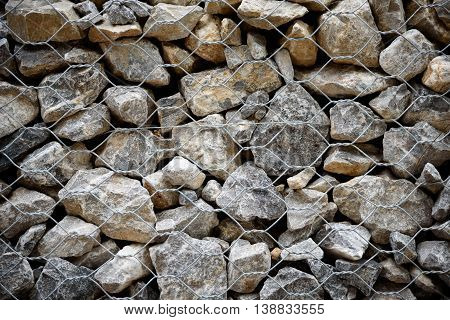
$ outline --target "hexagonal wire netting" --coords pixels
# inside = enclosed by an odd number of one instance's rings
[[[0,126],[0,296],[4,299],[369,299],[448,298],[449,288],[449,197],[448,162],[450,158],[448,87],[450,80],[448,49],[449,1],[432,0],[290,0],[173,0],[131,1],[8,0],[1,5]]]

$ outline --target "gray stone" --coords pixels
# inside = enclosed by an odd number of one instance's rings
[[[80,219],[72,216],[66,216],[51,229],[43,236],[38,245],[37,249],[40,255],[46,257],[75,257],[80,256],[90,251],[94,247],[100,244],[100,229],[94,224],[87,223]]]
[[[164,178],[173,186],[182,186],[194,190],[200,188],[205,180],[206,176],[195,164],[184,158],[180,156],[176,156],[161,170],[164,174]]]
[[[438,171],[431,163],[427,163],[424,167],[420,176],[416,181],[416,185],[425,189],[434,194],[439,193],[444,187],[444,183]]]
[[[11,190],[10,186],[4,181],[0,179],[0,200],[1,200],[5,199],[2,197],[6,197],[10,194]]]
[[[222,249],[223,252],[225,253],[229,251],[230,245],[227,241],[218,238],[212,237],[205,237],[201,240],[204,240],[211,241],[220,245]]]
[[[226,297],[227,286],[226,263],[220,245],[214,242],[194,239],[183,233],[174,233],[163,243],[150,247],[150,255],[158,276],[157,281],[161,292],[160,299],[164,300],[169,299],[222,299]]]
[[[324,253],[317,243],[315,243],[311,238],[307,238],[309,239],[297,243],[289,247],[282,250],[280,258],[284,261],[299,261],[303,260],[316,259],[320,260],[324,258]]]
[[[432,215],[435,220],[439,221],[443,221],[447,219],[450,215],[450,179],[447,179],[447,181],[444,187],[444,188],[439,195],[432,209]]]
[[[0,110],[0,138],[9,135],[18,129],[34,120],[39,115],[39,105],[37,97],[36,90],[31,88],[13,85],[6,82],[0,81],[0,105],[2,106]]]
[[[99,12],[94,2],[88,0],[86,1],[80,2],[74,5],[73,8],[81,18],[77,22],[78,27],[83,30],[87,29],[104,20],[103,16]]]
[[[402,1],[400,0],[368,0],[377,25],[378,29],[383,32],[390,32],[395,35],[404,33],[407,29],[405,19],[405,13]]]
[[[180,191],[179,189],[179,194],[178,201],[180,205],[185,206],[191,205],[196,201],[198,200],[198,196],[196,192],[196,191],[188,189],[181,189]]]
[[[450,90],[450,56],[446,55],[444,56],[439,56],[430,61],[424,74],[422,78],[422,83],[429,88],[438,93],[444,94]]]
[[[25,257],[30,255],[37,244],[44,234],[46,230],[46,224],[38,224],[31,227],[25,232],[21,235],[16,244],[14,250],[20,254]]]
[[[267,42],[265,36],[259,33],[252,32],[248,32],[247,35],[247,44],[249,48],[251,54],[254,59],[257,60],[265,59],[266,58],[268,54],[266,46],[267,46]]]
[[[203,14],[203,9],[198,6],[183,6],[161,3],[153,7],[152,11],[144,27],[144,35],[147,37],[153,37],[161,41],[172,41],[182,39],[188,37],[202,16]]]
[[[19,299],[28,291],[33,288],[34,284],[33,271],[28,261],[19,254],[14,252],[10,252],[0,255],[0,299],[5,300]]]
[[[125,5],[124,6],[124,1],[110,0],[104,3],[102,12],[106,15],[113,25],[124,25],[135,22],[136,18],[133,11]]]
[[[113,74],[129,81],[139,83],[144,82],[155,87],[159,87],[168,85],[170,81],[170,75],[167,70],[163,67],[164,62],[159,52],[159,48],[149,40],[144,38],[126,38],[107,43],[101,43],[100,46],[103,51],[106,60]]]
[[[159,99],[156,103],[156,109],[160,126],[161,133],[171,132],[173,128],[181,124],[190,117],[188,111],[187,105],[183,97],[179,92],[174,95],[170,96]]]
[[[404,264],[413,262],[417,256],[415,239],[399,232],[393,232],[390,234],[389,241],[394,255],[394,259],[397,264]]]
[[[152,266],[150,256],[148,250],[144,244],[132,244],[122,248],[122,249],[115,254],[114,258],[101,266],[96,272],[94,276],[95,280],[99,282],[103,289],[110,293],[117,293],[122,291],[126,288],[130,286],[132,282],[150,274]]]
[[[336,140],[356,142],[366,142],[382,136],[386,130],[387,126],[384,121],[380,119],[367,107],[357,102],[351,101],[339,101],[335,106],[330,109],[331,128],[330,133],[331,137]]]
[[[241,113],[242,118],[248,118],[254,116],[258,120],[262,120],[266,114],[266,106],[268,105],[270,98],[267,92],[263,91],[256,91],[248,96],[246,100],[244,105],[239,109],[240,115]],[[257,117],[257,113],[261,112],[261,111],[265,114],[260,118]]]
[[[348,182],[336,186],[333,191],[333,198],[340,212],[358,224],[362,223],[363,226],[370,230],[374,242],[380,244],[386,244],[389,240],[390,233],[396,231],[412,236],[422,227],[430,227],[432,224],[431,209],[433,200],[409,181],[403,179],[395,180],[385,177],[367,175],[354,178]]]
[[[425,241],[417,244],[417,260],[420,266],[428,270],[436,270],[446,272],[450,271],[450,243],[447,241]]]
[[[87,67],[76,67],[69,69],[63,73],[57,74],[52,74],[45,77],[39,85],[38,96],[41,107],[41,116],[45,122],[54,122],[59,120],[64,117],[67,117],[79,111],[95,101],[101,92],[106,86],[108,81],[102,65],[98,64]]]
[[[412,291],[403,284],[397,284],[390,282],[385,281],[381,282],[375,284],[374,289],[376,292],[368,299],[373,300],[416,300],[416,298]]]
[[[332,3],[336,1],[337,0],[289,0],[292,2],[298,3],[304,5],[308,10],[315,11],[320,11],[318,12],[324,11],[331,8]]]
[[[7,39],[5,38],[0,38],[0,75],[4,77],[10,77],[10,76],[15,74],[16,72],[16,63],[14,59],[14,57],[11,53],[9,44]]]
[[[365,260],[363,259],[357,262],[351,262],[343,260],[338,259],[335,263],[336,269],[341,272],[344,272],[340,276],[343,281],[347,284],[355,287],[362,292],[365,296],[369,296],[372,291],[373,287],[379,276],[382,270],[382,266],[378,263],[372,260]]]
[[[248,241],[239,239],[232,243],[229,253],[228,264],[228,285],[232,291],[243,293],[252,293],[258,285],[267,275],[271,267],[271,258],[269,249],[266,243],[261,243],[251,244]]]
[[[36,191],[30,190],[20,187],[12,192],[7,201],[0,204],[0,229],[4,237],[8,238],[12,238],[22,233],[26,230],[35,225],[46,222],[52,214],[56,203],[53,199],[43,194]]]
[[[315,168],[306,168],[294,176],[291,177],[287,179],[287,183],[290,189],[295,190],[304,188],[314,176],[316,172]]]
[[[450,221],[445,221],[447,222],[438,223],[434,224],[430,229],[435,237],[441,239],[445,240],[450,241]]]
[[[96,51],[88,48],[82,47],[73,47],[73,48],[64,54],[64,59],[67,63],[74,64],[92,64],[96,63],[101,59],[101,55]]]
[[[382,270],[380,274],[380,276],[385,278],[392,282],[397,283],[404,283],[409,284],[411,280],[410,274],[408,270],[403,267],[396,264],[392,258],[386,258],[388,259],[382,261],[380,264],[382,266]]]
[[[290,82],[294,80],[294,70],[291,58],[288,50],[286,49],[281,49],[275,53],[274,59],[282,75],[284,80],[286,83]]]
[[[383,70],[390,75],[394,76],[400,80],[408,81],[425,70],[430,62],[437,54],[432,51],[435,50],[434,44],[429,41],[422,33],[415,29],[411,29],[399,36],[385,49],[380,54],[380,65]]]
[[[108,19],[105,19],[103,22],[97,25],[93,26],[89,29],[89,41],[95,43],[99,42],[102,43],[106,42],[110,43],[118,39],[126,37],[134,37],[142,35],[142,29],[138,22],[135,22],[131,24],[123,25],[112,25]]]
[[[253,133],[257,126],[257,125],[254,121],[243,119],[241,113],[238,111],[228,111],[225,116],[227,122],[225,128],[234,141],[240,145],[241,145],[251,140]]]
[[[411,278],[413,279],[412,283],[417,287],[427,294],[431,294],[435,295],[444,296],[444,295],[439,287],[435,285],[435,284],[431,278],[420,269],[414,265],[413,264],[410,268]]]
[[[79,170],[69,181],[64,188],[58,194],[60,200],[68,214],[79,216],[88,222],[96,224],[106,236],[115,239],[146,243],[151,239],[154,232],[153,226],[156,219],[153,210],[153,205],[147,190],[142,187],[139,181],[128,178],[104,168],[99,168],[90,170]]]
[[[369,246],[369,242],[371,237],[370,232],[362,226],[358,225],[352,225],[346,222],[338,223],[331,222],[323,225],[316,235],[315,240],[325,252],[335,257],[355,261],[360,260]]]
[[[178,200],[179,194],[176,189],[166,179],[162,171],[157,171],[143,178],[143,185],[148,191],[150,195],[155,208],[160,209],[165,209],[176,206],[178,204]]]
[[[228,18],[224,18],[221,22],[221,31],[220,29],[221,37],[222,41],[226,44],[230,46],[239,46],[242,44],[241,37],[241,32],[240,28],[233,20]],[[212,13],[208,11],[208,4],[209,4],[213,3],[211,2],[205,4],[205,9],[208,13]],[[238,1],[240,2],[242,0],[237,0]],[[236,0],[232,0],[232,1],[236,1]],[[223,2],[220,3],[223,4]]]
[[[57,137],[68,139],[75,142],[83,141],[91,139],[108,131],[110,127],[110,114],[107,107],[102,104],[95,104],[95,103],[72,115],[57,122],[52,131]]]
[[[285,267],[280,269],[275,277],[271,277],[266,280],[260,292],[260,296],[261,300],[314,300],[323,299],[323,290],[315,277],[311,275],[291,267]]]
[[[376,163],[380,162],[382,157],[378,149],[372,145],[362,144],[357,144],[349,146],[340,146],[331,148],[324,162],[323,167],[325,171],[333,173],[342,174],[350,176],[357,176],[362,175],[369,171]]]
[[[155,110],[154,99],[153,93],[150,91],[140,87],[116,86],[106,90],[103,95],[103,98],[111,113],[114,117],[121,121],[133,124],[139,127],[144,126],[150,119]]]
[[[316,166],[320,163],[322,154],[326,149],[330,121],[319,105],[314,99],[301,85],[292,83],[281,88],[272,99],[268,113],[256,129],[250,142],[251,149],[255,159],[255,164],[261,167],[270,175],[291,174],[298,171],[299,167],[308,166]]]
[[[224,51],[225,56],[228,68],[233,69],[235,69],[242,64],[252,62],[253,58],[250,53],[249,48],[247,45],[242,45],[238,46],[230,46],[225,48]]]
[[[214,180],[209,180],[206,184],[204,188],[202,189],[202,193],[201,195],[204,200],[210,202],[215,202],[217,198],[220,194],[222,191],[222,186],[218,181]]]
[[[398,86],[392,86],[381,92],[377,97],[373,99],[369,102],[369,106],[378,114],[385,120],[397,120],[403,113],[406,108],[410,105],[411,97],[411,93],[406,85],[407,84],[402,84]]]
[[[219,207],[226,211],[228,215],[240,221],[250,221],[256,218],[274,220],[280,217],[285,211],[285,205],[281,195],[275,189],[270,179],[263,170],[255,166],[251,162],[247,162],[238,168],[228,177],[223,186],[221,194],[217,197],[216,201]]]
[[[253,244],[263,242],[267,244],[270,249],[274,248],[276,244],[271,235],[270,235],[264,230],[267,228],[267,224],[265,224],[259,220],[247,221],[236,221],[227,216],[225,219],[221,220],[218,227],[216,228],[217,236],[220,239],[226,241],[230,243],[238,239],[246,240]]]
[[[72,263],[78,266],[83,266],[95,270],[103,265],[115,256],[115,254],[119,251],[119,247],[117,245],[113,240],[109,239],[101,243],[97,246],[91,249],[90,251],[79,257],[72,259]]]
[[[335,178],[329,175],[323,175],[313,182],[311,184],[307,185],[307,189],[309,189],[325,193],[332,190],[335,186],[339,184],[339,181]]]

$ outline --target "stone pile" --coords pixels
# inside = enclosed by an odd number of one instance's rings
[[[450,2],[436,0],[11,0],[0,6],[0,232],[0,299],[443,299],[450,297],[450,103],[450,60],[447,47],[450,40]]]

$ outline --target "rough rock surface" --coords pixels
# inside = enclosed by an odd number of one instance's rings
[[[445,184],[444,188],[439,195],[433,207],[432,211],[432,215],[434,219],[439,221],[443,221],[449,217],[450,213],[450,180],[447,180],[446,184]]]
[[[79,257],[72,259],[72,263],[79,266],[83,266],[94,270],[98,268],[107,262],[111,259],[114,258],[115,254],[120,250],[116,243],[112,240],[108,240],[96,246],[90,251]]]
[[[172,207],[176,205],[178,201],[178,193],[176,189],[166,180],[162,171],[157,171],[143,178],[143,185],[148,191],[151,197],[152,202],[155,208],[160,209],[166,209]]]
[[[343,272],[349,272],[343,274],[340,276],[346,284],[351,285],[359,289],[364,295],[369,296],[376,281],[382,270],[382,266],[378,263],[372,260],[366,260],[362,259],[357,262],[351,262],[344,260],[339,259],[335,261],[336,270]]]
[[[30,255],[37,244],[44,234],[46,230],[46,224],[38,224],[31,227],[21,235],[15,246],[14,250],[20,254],[25,257]]]
[[[0,299],[8,299],[21,298],[22,295],[34,286],[33,271],[27,260],[19,254],[14,252],[8,252],[0,255]]]
[[[444,187],[444,183],[440,175],[438,170],[430,163],[427,163],[424,167],[422,172],[419,178],[417,179],[416,184],[417,185],[434,194],[436,194],[440,192]]]
[[[171,132],[173,128],[179,125],[190,117],[189,116],[187,105],[183,97],[180,93],[176,94],[168,97],[162,98],[156,102],[157,112],[158,118],[160,125],[160,129],[162,133]]]
[[[304,188],[314,176],[316,173],[315,169],[311,168],[308,168],[303,170],[294,176],[287,179],[287,183],[290,189],[295,190]]]
[[[376,22],[377,26],[380,31],[387,32],[398,33],[403,34],[406,30],[405,13],[402,0],[369,0],[369,3]]]
[[[396,263],[400,265],[401,264],[409,263],[415,260],[417,256],[415,239],[408,236],[399,232],[395,231],[390,234],[389,240],[391,247],[394,252],[394,258]]]
[[[356,144],[351,146],[333,147],[329,150],[329,153],[324,162],[323,166],[325,171],[333,173],[342,174],[350,176],[357,176],[362,175],[369,171],[375,164],[381,160],[381,155],[379,154],[379,150],[371,145],[361,144]]]
[[[90,28],[88,36],[90,41],[94,43],[100,42],[101,43],[114,41],[121,38],[130,37],[134,37],[142,35],[142,29],[140,25],[136,22],[130,24],[124,25],[112,25],[108,19],[106,19],[100,24]]]
[[[373,99],[369,102],[369,106],[378,114],[385,120],[394,120],[399,118],[410,104],[411,98],[411,93],[406,85],[407,84],[402,84],[398,86],[393,86],[388,88],[380,93],[377,97]]]
[[[446,272],[450,271],[450,245],[448,241],[427,241],[417,244],[417,260],[420,266],[428,270],[438,270]]]
[[[162,170],[164,177],[171,185],[176,186],[182,186],[194,190],[200,188],[205,180],[206,176],[195,164],[184,158],[179,156],[175,156]]]
[[[438,93],[445,94],[450,88],[450,57],[447,55],[443,56],[439,56],[430,61],[423,75],[422,79],[422,83],[429,88]]]
[[[307,238],[309,239],[297,243],[289,247],[282,250],[280,256],[282,260],[287,261],[297,261],[315,259],[320,260],[324,258],[324,253],[317,243],[315,243],[311,238]]]
[[[312,66],[316,63],[318,48],[316,42],[315,44],[316,37],[313,33],[313,29],[311,26],[300,20],[296,20],[293,25],[289,27],[287,31],[286,36],[289,40],[283,39],[282,41],[289,52],[291,57],[292,63],[297,66],[306,67]]]
[[[165,62],[172,65],[171,67],[166,67],[172,69],[179,75],[183,76],[194,72],[199,64],[200,58],[197,56],[171,42],[164,42],[161,44],[162,48],[162,56]]]
[[[222,191],[222,186],[218,181],[214,180],[209,180],[206,184],[204,188],[202,190],[202,195],[201,193],[202,198],[206,201],[213,202],[215,202],[217,198],[220,194]]]

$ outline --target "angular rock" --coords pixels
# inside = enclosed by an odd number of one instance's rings
[[[312,27],[302,21],[298,20],[294,22],[294,23],[287,31],[286,36],[288,39],[283,38],[282,43],[289,52],[291,57],[292,63],[297,66],[306,67],[312,66],[316,63],[318,48],[315,42],[316,38],[313,33],[314,31]]]
[[[241,145],[251,140],[253,133],[257,126],[257,124],[253,121],[245,119],[242,119],[242,115],[237,111],[228,111],[225,116],[227,122],[225,128],[234,141]]]
[[[78,266],[83,266],[95,270],[113,258],[120,249],[114,241],[109,239],[95,247],[91,250],[83,255],[74,259],[72,259],[72,263]]]
[[[28,261],[19,254],[15,252],[10,252],[0,255],[0,299],[4,300],[20,299],[23,294],[33,288],[34,284],[33,271]]]
[[[287,179],[287,183],[290,189],[295,190],[304,188],[314,176],[316,172],[314,168],[306,168],[299,173],[294,176]]]
[[[211,0],[205,3],[205,10],[207,13],[214,14],[230,14],[234,13],[237,7],[241,2],[243,0]]]
[[[351,262],[343,260],[337,259],[335,265],[337,270],[345,273],[340,275],[341,279],[343,279],[346,284],[354,286],[362,292],[365,296],[369,296],[377,279],[380,274],[382,270],[382,266],[378,263],[372,260],[365,260],[363,259],[357,262]]]
[[[258,285],[267,275],[271,266],[271,258],[268,246],[264,243],[251,244],[248,241],[239,239],[232,243],[229,253],[228,272],[228,285],[230,286],[230,290],[242,293],[252,293]]]
[[[156,109],[160,126],[161,133],[171,132],[173,128],[177,126],[182,123],[189,118],[189,115],[187,105],[183,97],[179,92],[174,95],[170,96],[159,99],[156,103]]]
[[[314,98],[299,84],[293,83],[281,88],[275,95],[270,104],[270,110],[256,129],[250,142],[251,149],[255,159],[255,163],[262,168],[270,175],[290,174],[297,171],[301,166],[316,166],[320,163],[322,154],[327,146],[327,137],[330,123],[328,118]]]
[[[167,180],[164,176],[163,171],[157,171],[143,178],[143,185],[148,191],[151,197],[152,202],[155,208],[160,209],[165,209],[178,205],[178,200],[179,194],[176,189]]]
[[[415,239],[408,236],[399,232],[392,232],[390,235],[389,240],[391,247],[394,252],[394,259],[397,264],[404,264],[413,262],[417,256]]]
[[[405,17],[405,13],[402,0],[369,0],[369,3],[378,28],[381,32],[390,32],[395,35],[399,33],[402,34],[407,30],[406,26]]]
[[[0,228],[2,235],[7,238],[12,238],[20,234],[31,227],[38,224],[46,222],[52,214],[56,203],[53,199],[43,194],[36,191],[30,190],[20,187],[12,192],[7,201],[0,204]]]
[[[380,54],[380,65],[383,70],[390,75],[394,76],[401,81],[408,81],[425,70],[430,62],[437,54],[432,51],[436,48],[422,33],[415,29],[411,29],[399,36],[385,49]]]
[[[243,45],[239,46],[234,46],[226,47],[224,50],[225,57],[227,64],[228,68],[233,69],[235,69],[242,64],[250,62],[252,59],[249,49],[247,45]]]
[[[413,264],[410,268],[411,278],[413,279],[412,283],[417,287],[424,291],[427,295],[431,294],[436,295],[443,296],[443,294],[441,290],[438,286],[436,286],[432,279],[420,269],[414,265]]]
[[[95,103],[81,110],[74,114],[57,122],[52,131],[54,132],[56,136],[76,142],[83,141],[91,139],[108,131],[110,127],[110,114],[107,107],[102,104],[95,104]]]
[[[157,46],[147,39],[133,38],[124,38],[111,43],[101,43],[100,46],[103,51],[106,60],[113,74],[122,78],[128,81],[140,83],[144,82],[150,85],[157,87],[168,85],[170,81],[170,75],[163,66],[164,63]]]
[[[444,187],[444,183],[438,171],[431,163],[427,163],[424,167],[422,172],[420,176],[416,181],[416,185],[425,189],[434,194],[439,193]]]
[[[241,31],[239,26],[232,20],[228,18],[224,18],[221,22],[221,31],[220,29],[221,37],[222,41],[226,44],[230,46],[239,46],[242,44],[241,39]],[[212,13],[207,11],[208,5],[212,3],[210,2],[205,5],[205,9],[208,13]],[[240,2],[242,0],[236,0]]]
[[[21,235],[15,246],[14,250],[20,254],[25,257],[30,255],[37,244],[44,234],[46,230],[46,224],[38,224],[31,227],[25,232]]]
[[[139,127],[144,126],[146,122],[150,119],[155,109],[153,93],[140,87],[116,86],[108,89],[104,92],[103,97],[104,101],[108,107],[112,115],[121,121],[133,124]]]
[[[332,58],[334,62],[344,64],[353,64],[358,66],[363,65],[367,67],[379,67],[378,58],[382,49],[382,39],[374,20],[369,3],[365,0],[342,0],[329,11],[323,14],[319,18],[319,22],[320,28],[317,37],[318,43],[328,55]]]
[[[332,3],[336,1],[337,0],[289,0],[292,2],[298,3],[304,5],[308,10],[315,11],[324,11],[331,8]]]
[[[138,22],[135,22],[131,24],[123,25],[112,25],[108,19],[105,19],[102,23],[91,27],[89,31],[88,37],[90,42],[98,43],[111,42],[121,38],[130,37],[134,37],[142,35],[142,29]]]
[[[100,267],[95,273],[94,277],[107,292],[112,293],[117,293],[122,291],[129,286],[134,281],[144,277],[150,273],[152,268],[151,261],[148,250],[144,244],[132,244],[122,248],[120,251],[115,254],[114,258]]]
[[[336,140],[356,142],[366,142],[382,136],[386,130],[387,126],[384,121],[380,119],[367,107],[357,102],[351,101],[339,101],[335,106],[330,109],[331,128],[330,133],[331,137]]]
[[[273,239],[265,230],[267,225],[259,220],[247,221],[241,221],[237,222],[229,217],[224,218],[226,219],[221,220],[218,227],[216,228],[219,239],[226,241],[230,243],[238,239],[246,240],[253,244],[263,242],[268,245],[269,249],[273,249],[276,245],[275,241]]]
[[[434,236],[440,239],[450,241],[450,221],[448,221],[441,223],[437,223],[435,224],[430,228]]]
[[[275,277],[266,279],[260,293],[260,300],[312,300],[323,299],[323,290],[315,277],[311,275],[291,267],[285,267],[280,269]]]
[[[187,188],[195,190],[201,187],[206,177],[206,175],[193,163],[180,156],[175,156],[162,170],[164,177],[171,185],[176,186],[183,186]]]
[[[296,70],[295,74],[295,78],[300,81],[305,81],[304,85],[314,93],[321,95],[324,94],[331,98],[360,97],[372,94],[385,89],[396,84],[395,79],[386,78],[384,74],[374,70],[367,71],[367,70],[356,66],[346,65],[339,65],[330,63],[323,67],[317,67],[312,69]]]
[[[422,83],[429,88],[438,93],[443,94],[450,90],[450,57],[447,55],[443,56],[439,56],[430,61],[423,75],[422,79]]]
[[[173,65],[174,66],[170,66],[177,74],[183,76],[189,74],[194,73],[201,59],[197,56],[171,42],[161,42],[162,52],[163,58],[166,63]]]
[[[40,255],[46,257],[75,257],[80,256],[90,251],[94,247],[100,244],[100,229],[95,225],[85,222],[78,218],[70,216],[65,216],[57,225],[48,231],[39,242],[37,249]]]
[[[193,205],[194,202],[198,200],[198,196],[196,192],[196,191],[188,189],[183,189],[179,191],[179,195],[178,200],[179,204],[183,206]]]
[[[35,294],[32,299],[67,300],[90,300],[94,299],[99,295],[100,291],[99,287],[92,278],[93,271],[84,267],[78,267],[63,259],[54,257],[47,260],[47,262],[38,279],[35,286]]]
[[[93,66],[85,67],[76,67],[69,69],[63,73],[59,74],[54,74],[46,76],[39,85],[38,96],[41,107],[41,115],[45,123],[54,122],[59,120],[64,117],[72,115],[95,101],[100,93],[106,86],[108,82],[103,66],[99,64],[94,64]]]
[[[1,200],[5,199],[2,197],[6,197],[10,194],[11,190],[10,186],[4,181],[0,179],[0,200]]]
[[[418,122],[412,127],[408,127],[392,128],[385,133],[383,141],[383,160],[393,165],[391,168],[396,175],[400,177],[408,177],[420,174],[426,163],[430,163],[435,166],[439,166],[445,162],[450,156],[450,138],[440,131],[425,122]]]
[[[77,3],[73,7],[76,12],[81,18],[77,22],[78,27],[83,30],[85,30],[98,23],[104,20],[103,16],[100,14],[94,2],[88,0]]]
[[[275,53],[274,59],[283,78],[286,83],[293,81],[294,77],[294,70],[291,58],[288,50],[286,49],[281,49]]]
[[[72,49],[64,54],[64,59],[67,63],[74,64],[92,64],[96,63],[101,59],[101,55],[96,51],[88,48],[82,47],[73,47]]]
[[[356,144],[351,146],[333,147],[331,148],[327,157],[324,162],[324,170],[328,172],[347,175],[350,176],[356,176],[363,175],[379,162],[381,161],[381,156],[378,149],[370,145],[361,144],[361,145]]]
[[[266,46],[267,46],[267,42],[265,36],[259,33],[252,32],[248,32],[247,35],[247,44],[249,48],[251,54],[254,59],[257,60],[265,59],[266,58],[268,54]]]
[[[4,77],[8,77],[16,73],[16,63],[14,59],[14,57],[11,53],[9,43],[7,39],[5,38],[0,38],[0,74]]]
[[[132,9],[127,6],[127,2],[128,3],[132,1],[125,1],[109,0],[104,3],[102,12],[106,15],[113,25],[125,25],[136,21],[136,17]],[[135,2],[139,3],[141,2],[133,1]]]
[[[160,299],[181,299],[185,300],[198,299],[223,299],[226,295],[227,287],[226,264],[220,245],[214,242],[194,239],[183,233],[173,233],[164,243],[152,246],[149,250],[152,262],[158,275],[157,281],[161,292]]]
[[[324,225],[322,227],[318,232],[315,238],[316,241],[325,252],[335,257],[355,261],[360,260],[369,246],[369,242],[371,237],[370,232],[365,228],[359,225],[352,225],[346,222],[338,223],[331,222]]]
[[[340,212],[358,224],[362,223],[363,226],[370,230],[374,242],[380,244],[386,244],[389,240],[390,233],[396,231],[412,236],[422,227],[430,227],[432,223],[431,213],[431,209],[433,201],[422,191],[416,188],[414,184],[407,180],[402,179],[395,180],[385,177],[367,175],[354,178],[348,182],[336,186],[333,191],[333,198]]]
[[[379,115],[386,120],[395,120],[399,118],[403,113],[406,108],[410,105],[411,97],[411,93],[406,85],[407,84],[402,84],[398,86],[392,86],[381,92],[377,97],[373,99],[369,102],[369,106]]]
[[[281,253],[281,259],[285,261],[299,261],[303,260],[316,259],[320,260],[323,259],[324,253],[322,249],[310,238],[308,239],[297,243],[289,247],[282,250]]]
[[[324,175],[319,178],[307,186],[307,189],[309,189],[321,192],[326,193],[334,188],[334,186],[338,185],[339,181],[333,177],[329,175]]]
[[[308,11],[306,8],[298,4],[283,1],[269,0],[243,0],[237,10],[240,18],[250,25],[260,29],[270,30],[278,27],[290,21],[303,17]]]
[[[222,127],[225,123],[225,119],[221,115],[215,114],[206,117],[198,121],[175,127],[172,131],[172,135],[178,155],[196,163],[201,169],[207,171],[218,179],[225,180],[228,175],[236,169],[240,163],[240,158],[236,155],[238,152],[237,147],[233,142],[231,138]]]
[[[60,200],[68,214],[79,216],[88,222],[96,224],[106,236],[115,239],[146,243],[151,239],[154,232],[153,226],[156,219],[153,210],[153,206],[148,191],[141,186],[140,182],[120,175],[104,168],[99,168],[90,170],[79,170],[69,181],[64,188],[58,194]]]
[[[153,37],[161,41],[172,41],[182,39],[188,37],[202,16],[203,14],[203,9],[198,6],[182,6],[160,3],[153,7],[152,11],[144,27],[144,35],[147,37]]]
[[[248,96],[246,100],[244,105],[239,109],[240,115],[241,113],[242,118],[248,118],[254,116],[256,120],[262,120],[267,113],[266,108],[269,102],[270,98],[267,92],[263,91],[256,91]],[[258,117],[259,114],[263,114],[262,117]]]
[[[223,186],[221,194],[217,197],[216,201],[219,207],[226,211],[228,215],[240,221],[250,221],[256,218],[271,220],[275,220],[285,213],[285,205],[281,195],[274,188],[271,180],[262,169],[255,166],[249,161],[238,168],[228,177]]]
[[[392,258],[388,258],[380,263],[382,267],[382,272],[381,270],[380,276],[385,278],[392,282],[397,283],[410,283],[411,279],[409,271],[407,270],[403,267],[397,265]]]
[[[432,215],[435,220],[439,221],[443,221],[447,219],[450,215],[450,179],[448,179],[444,187],[444,188],[439,195],[432,209]]]
[[[450,243],[447,241],[425,241],[417,244],[417,260],[420,266],[428,270],[436,270],[446,272],[450,271]]]

